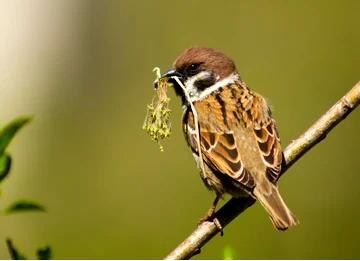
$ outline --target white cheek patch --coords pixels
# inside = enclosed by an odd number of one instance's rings
[[[192,102],[198,101],[202,100],[212,93],[226,86],[239,80],[239,76],[237,73],[233,73],[227,77],[219,81],[217,80],[221,77],[217,76],[216,78],[217,82],[204,90],[199,90],[195,87],[194,83],[199,80],[205,79],[211,75],[208,71],[203,71],[194,76],[189,78],[185,83],[185,87],[188,92]]]
[[[192,97],[196,96],[199,94],[199,90],[196,88],[194,84],[196,81],[205,79],[211,76],[211,74],[210,73],[206,71],[203,71],[187,79],[185,83],[184,82],[185,87],[188,92],[191,98]]]

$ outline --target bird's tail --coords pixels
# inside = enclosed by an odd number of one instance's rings
[[[292,226],[296,226],[299,222],[297,218],[291,212],[286,205],[281,196],[276,186],[269,182],[264,182],[264,183],[257,185],[254,190],[254,194],[261,204],[265,209],[269,215],[272,222],[275,227],[279,230],[285,230]]]

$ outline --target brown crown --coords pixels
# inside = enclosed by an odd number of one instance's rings
[[[228,57],[224,54],[211,48],[188,48],[184,52],[180,54],[173,64],[173,68],[177,71],[181,71],[185,68],[191,64],[200,64],[201,69],[213,72],[216,76],[220,76],[220,80],[228,76],[232,73],[236,71],[235,63]]]

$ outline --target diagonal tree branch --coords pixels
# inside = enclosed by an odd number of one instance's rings
[[[291,142],[284,151],[284,155],[285,161],[282,167],[282,174],[309,150],[318,143],[325,138],[330,131],[351,112],[360,104],[360,80],[354,87],[323,115],[303,134],[297,139]],[[201,248],[219,232],[214,222],[207,221],[201,224],[174,250],[164,259],[176,260],[183,259],[189,259],[193,256],[199,253]],[[255,200],[251,198],[242,198],[238,199],[232,198],[218,211],[215,216],[218,220],[223,228],[250,206],[255,203]]]

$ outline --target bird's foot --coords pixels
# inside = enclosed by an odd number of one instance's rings
[[[223,236],[224,235],[223,228],[219,221],[215,216],[215,214],[213,211],[212,213],[208,213],[198,221],[198,226],[205,222],[213,222],[219,231],[221,236]]]

